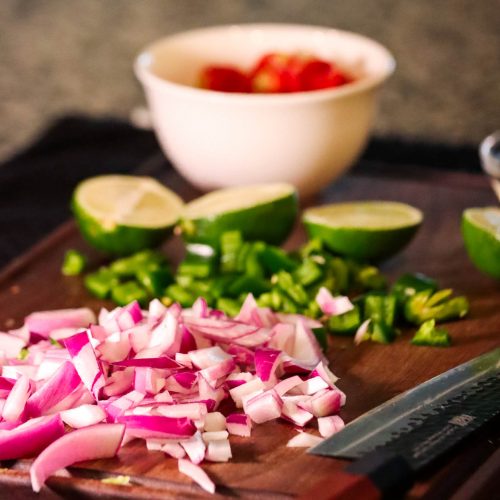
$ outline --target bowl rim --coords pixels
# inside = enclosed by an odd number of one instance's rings
[[[335,99],[369,90],[380,85],[392,75],[396,67],[396,61],[391,52],[382,44],[371,38],[355,32],[318,25],[286,23],[236,23],[224,25],[217,25],[181,31],[165,36],[154,41],[145,46],[136,57],[134,61],[134,71],[137,78],[144,86],[160,88],[177,94],[205,100],[230,102],[234,104],[252,104],[261,103],[266,105],[279,104],[277,105],[289,104],[293,102],[330,100]],[[356,38],[374,45],[385,56],[386,62],[385,68],[377,75],[368,76],[339,87],[309,91],[303,91],[288,93],[232,93],[210,90],[170,81],[155,74],[151,69],[151,51],[169,40],[214,31],[233,30],[242,29],[248,30],[255,29],[302,29],[334,33]]]

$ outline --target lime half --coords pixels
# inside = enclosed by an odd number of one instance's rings
[[[226,188],[209,193],[187,204],[180,225],[184,239],[190,242],[196,242],[217,245],[221,234],[230,230],[240,230],[245,240],[260,240],[273,244],[280,244],[285,240],[293,227],[297,215],[298,205],[296,189],[292,185],[283,183],[273,183]]]
[[[154,179],[147,177],[116,175],[109,175],[90,178],[80,183],[74,191],[72,202],[73,211],[82,234],[91,245],[98,249],[111,254],[122,255],[128,254],[158,245],[168,235],[178,220],[183,207],[183,202],[177,195]]]
[[[345,256],[366,260],[379,260],[394,255],[410,242],[423,220],[423,216],[419,209],[402,203],[383,201],[364,201],[333,204],[309,208],[303,213],[303,221],[310,238],[317,238],[323,241],[325,245],[335,252]]]
[[[464,210],[462,217],[462,233],[466,249],[471,260],[478,269],[495,278],[500,279],[500,207],[492,207],[471,208]]]

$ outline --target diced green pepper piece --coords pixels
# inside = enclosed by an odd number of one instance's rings
[[[297,269],[294,270],[292,274],[295,281],[302,285],[306,287],[312,284],[322,278],[324,273],[323,267],[310,258],[305,258],[302,262]]]
[[[316,254],[323,252],[323,244],[321,240],[317,239],[311,239],[299,249],[299,255],[304,259]]]
[[[216,308],[222,311],[227,315],[231,317],[237,316],[241,308],[241,304],[239,300],[231,298],[225,297],[219,297],[216,302]]]
[[[164,293],[167,286],[173,282],[173,274],[166,268],[159,268],[161,269],[148,270],[150,269],[139,270],[136,275],[138,281],[147,291],[152,297],[161,297]]]
[[[221,251],[220,266],[222,273],[228,273],[235,272],[237,269],[237,260],[238,254],[243,244],[242,236],[240,231],[230,231],[222,233],[220,240],[220,247]]]
[[[338,257],[333,257],[327,261],[326,265],[328,270],[328,274],[334,278],[335,282],[335,287],[331,290],[335,293],[346,293],[349,289],[349,269],[347,264],[342,258]]]
[[[278,309],[285,313],[291,314],[295,314],[299,312],[299,308],[297,304],[288,296],[285,294],[280,290],[281,301],[281,305]]]
[[[387,325],[382,322],[376,321],[371,321],[368,328],[369,336],[370,340],[374,342],[385,344],[391,343],[395,340],[396,334],[395,330],[391,327]]]
[[[89,274],[84,277],[84,285],[89,292],[94,296],[101,299],[106,299],[110,297],[111,292],[120,282],[116,274],[106,267],[102,267],[96,272]]]
[[[382,275],[377,267],[368,265],[360,267],[357,273],[355,280],[362,290],[382,290],[386,289],[387,285],[387,281],[384,275]]]
[[[217,258],[215,254],[207,256],[188,252],[185,258],[179,265],[177,271],[177,275],[189,276],[195,279],[202,279],[210,277],[214,271]]]
[[[177,302],[183,307],[189,307],[193,304],[197,297],[190,291],[184,288],[178,284],[173,284],[168,286],[165,293],[173,302]]]
[[[302,314],[312,318],[319,318],[322,314],[322,312],[318,304],[315,300],[311,300],[305,309],[303,309]]]
[[[330,332],[339,335],[353,335],[358,329],[362,322],[361,312],[359,306],[355,305],[353,309],[343,314],[329,317],[327,325]]]
[[[437,290],[437,281],[420,273],[415,273],[413,274],[405,274],[396,280],[392,288],[392,292],[396,297],[399,305],[402,306],[409,298],[413,297],[416,293],[429,290],[433,293]]]
[[[231,282],[227,288],[226,295],[230,297],[236,297],[244,293],[251,293],[255,296],[258,296],[263,293],[269,291],[271,287],[268,281],[261,278],[250,276],[244,275],[238,277]]]
[[[187,291],[191,293],[195,298],[202,297],[207,301],[208,305],[212,306],[214,303],[214,298],[211,292],[212,280],[196,280],[191,282],[188,288],[187,286]]]
[[[256,297],[256,301],[259,307],[266,307],[273,308],[273,297],[272,292],[266,292],[262,294],[257,298]]]
[[[425,290],[417,293],[408,299],[405,305],[404,312],[406,320],[414,324],[419,325],[430,319],[434,319],[438,322],[464,317],[468,312],[469,308],[469,304],[467,300],[464,296],[451,297],[452,293],[452,289],[444,289],[434,293],[430,290]]]
[[[309,302],[309,297],[307,293],[303,287],[299,284],[294,282],[293,278],[291,274],[285,271],[281,271],[277,273],[277,283],[278,287],[296,303],[299,305],[306,306]]]
[[[325,351],[328,349],[328,342],[326,329],[323,327],[317,327],[311,329],[315,336],[322,350]]]
[[[210,288],[210,292],[214,298],[218,298],[226,295],[227,290],[229,286],[236,278],[236,276],[232,274],[227,274],[225,275],[217,276],[212,280]]]
[[[81,274],[84,270],[87,264],[87,259],[85,255],[78,251],[73,249],[69,249],[65,254],[65,255],[61,270],[62,274],[66,276],[75,276]]]
[[[155,269],[167,266],[165,257],[159,252],[151,250],[144,250],[127,257],[121,258],[116,260],[110,264],[110,270],[116,275],[124,278],[131,277],[135,277],[138,271],[146,268],[149,269]]]
[[[374,322],[383,324],[390,328],[394,326],[396,315],[396,299],[394,295],[370,294],[366,294],[364,301],[364,319],[370,319]]]
[[[149,298],[146,291],[138,282],[134,281],[127,281],[112,288],[111,293],[111,297],[114,302],[120,306],[124,306],[136,300],[144,307],[147,303]]]
[[[436,321],[432,319],[421,324],[411,341],[412,345],[427,346],[447,347],[452,343],[448,332],[444,329],[439,329],[435,327]]]
[[[243,272],[248,275],[255,277],[264,278],[265,272],[260,260],[260,255],[266,247],[266,243],[257,241],[251,244],[250,249],[246,257],[246,259]]]
[[[268,273],[274,274],[282,270],[290,272],[298,267],[298,263],[289,257],[286,252],[279,248],[274,246],[267,245],[260,254],[260,259],[265,268],[270,272]]]
[[[252,245],[248,242],[244,242],[241,246],[237,255],[236,260],[236,271],[239,273],[244,273],[245,271],[247,259],[251,251]]]

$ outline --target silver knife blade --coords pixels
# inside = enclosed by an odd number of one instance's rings
[[[353,459],[360,458],[376,449],[384,448],[402,455],[415,470],[423,466],[491,418],[500,413],[500,347],[439,375],[420,385],[397,396],[359,417],[350,423],[341,431],[308,451],[313,454]]]

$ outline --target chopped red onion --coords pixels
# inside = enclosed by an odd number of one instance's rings
[[[215,493],[215,485],[210,479],[202,468],[195,464],[187,460],[183,459],[178,459],[178,467],[180,472],[188,476],[207,492],[211,493]]]
[[[80,461],[114,457],[120,447],[126,426],[119,424],[98,424],[93,426],[81,428],[65,435],[50,444],[34,461],[30,469],[32,487],[35,492],[39,492],[48,477],[58,470]]]
[[[300,427],[308,426],[317,416],[320,433],[328,436],[344,424],[336,414],[345,402],[345,394],[336,387],[337,378],[329,369],[311,328],[318,326],[318,322],[304,316],[278,314],[267,308],[260,308],[250,294],[235,319],[230,318],[220,311],[210,309],[204,299],[198,299],[191,309],[182,309],[178,303],[167,308],[157,300],[151,302],[147,311],[142,311],[137,302],[108,311],[100,310],[98,324],[89,324],[89,310],[81,309],[33,313],[21,329],[0,335],[0,414],[0,460],[3,440],[22,443],[11,454],[41,453],[31,471],[34,490],[38,490],[51,473],[80,459],[114,455],[119,446],[135,438],[145,439],[148,450],[156,450],[178,459],[180,468],[211,491],[216,487],[197,465],[203,461],[224,462],[232,457],[229,435],[250,436],[252,424],[280,418]],[[304,433],[291,440],[291,445],[309,446],[319,441],[319,437]],[[60,438],[63,421],[76,430]],[[39,438],[40,431],[46,425],[51,431],[48,441]],[[81,450],[72,450],[82,439],[83,430],[89,438]],[[64,348],[52,345],[47,338],[63,338]],[[16,358],[24,345],[28,347],[28,354],[22,362]],[[104,439],[104,445],[98,437],[107,434],[106,428],[115,436]],[[230,413],[235,407],[244,409],[245,413]],[[54,417],[38,416],[52,413]],[[52,459],[57,452],[63,456]],[[338,307],[340,298],[334,298]]]
[[[323,441],[323,438],[301,431],[295,436],[288,441],[287,447],[301,447],[310,448],[315,446]]]
[[[333,415],[331,416],[327,416],[318,418],[318,429],[322,437],[327,438],[343,429],[345,425],[341,417],[337,415]]]
[[[64,434],[64,425],[59,415],[54,415],[33,419],[11,430],[3,430],[0,433],[0,460],[8,460],[28,457],[36,454],[40,452],[50,444]]]

